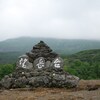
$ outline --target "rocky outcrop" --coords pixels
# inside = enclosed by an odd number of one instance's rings
[[[42,41],[39,41],[41,42],[36,45],[35,45],[31,51],[32,52],[27,53],[24,55],[20,56],[16,64],[16,69],[12,74],[8,75],[7,75],[1,80],[0,84],[2,88],[8,88],[6,89],[15,88],[19,88],[42,87],[64,87],[71,88],[77,86],[78,82],[79,82],[79,78],[73,75],[71,75],[63,70],[64,63],[62,58],[57,54],[53,52],[51,48],[48,46]]]

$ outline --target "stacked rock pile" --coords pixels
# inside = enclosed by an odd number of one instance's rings
[[[52,51],[50,47],[49,47],[42,41],[41,41],[36,45],[35,45],[31,51],[32,52],[27,53],[24,55],[20,56],[16,64],[16,68],[14,72],[9,75],[6,75],[0,82],[1,89],[2,88],[8,88],[6,89],[15,88],[23,88],[40,87],[66,87],[71,88],[77,86],[78,82],[79,82],[79,78],[73,75],[71,75],[63,70],[64,63],[62,58],[57,54]]]
[[[59,55],[51,51],[53,50],[46,44],[42,41],[39,41],[41,42],[36,45],[32,47],[34,48],[30,51],[32,52],[26,53],[28,55],[29,59],[30,62],[33,63],[35,59],[40,57],[44,57],[45,61],[51,61],[51,62]]]

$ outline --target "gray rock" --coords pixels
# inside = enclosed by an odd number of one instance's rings
[[[68,83],[69,87],[76,87],[78,85],[79,79],[79,78],[73,75],[67,75],[66,78],[66,82]]]
[[[0,84],[1,82],[2,87],[6,88],[7,89],[11,88],[12,84],[12,78],[10,78],[7,76],[8,77],[4,77],[1,81]]]
[[[43,83],[44,81],[44,86],[47,87],[50,81],[50,80],[46,75],[42,77]]]
[[[44,86],[42,85],[44,85],[43,78],[42,76],[37,76],[39,77],[33,77],[29,79],[29,84],[34,87]]]
[[[13,83],[12,87],[15,88],[25,88],[28,83],[28,79],[27,81],[26,77],[19,77],[19,78],[14,80]]]
[[[57,74],[53,74],[53,79],[57,81],[65,81],[66,79],[64,74],[62,75]]]
[[[51,61],[46,61],[46,68],[52,67],[51,66]]]

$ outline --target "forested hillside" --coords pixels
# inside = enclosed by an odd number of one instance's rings
[[[100,49],[96,49],[92,50],[87,50],[76,53],[69,56],[70,63],[71,62],[72,62],[77,59],[81,60],[79,61],[87,62],[91,63],[100,62]]]
[[[65,57],[64,55],[63,57],[65,61],[65,70],[72,74],[73,74],[80,77],[80,78],[85,79],[100,79],[100,49],[97,49],[93,50],[88,50],[82,51],[78,53],[68,56]]]

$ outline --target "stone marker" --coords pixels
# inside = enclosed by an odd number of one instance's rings
[[[56,53],[54,53],[50,47],[42,41],[39,42],[39,43],[34,46],[33,47],[31,51],[31,52],[26,53],[26,55],[24,55],[20,56],[16,64],[16,68],[14,72],[10,74],[5,76],[0,82],[1,89],[2,88],[7,88],[5,89],[16,88],[23,88],[44,87],[64,87],[69,88],[76,87],[79,81],[79,78],[73,75],[71,75],[63,70],[64,63],[62,58]]]

